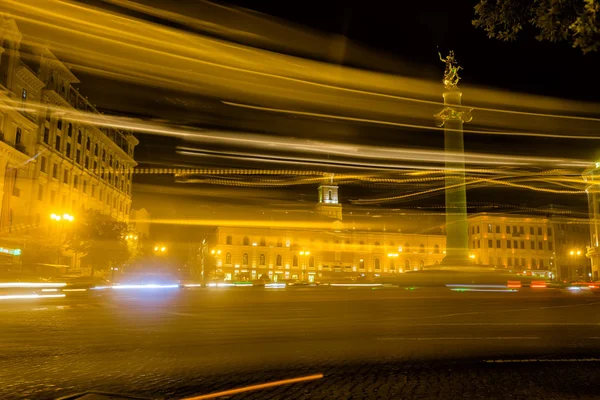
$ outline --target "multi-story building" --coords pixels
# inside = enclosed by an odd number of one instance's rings
[[[583,178],[588,184],[586,189],[588,200],[589,228],[590,234],[590,242],[586,252],[586,257],[590,259],[591,263],[591,277],[594,282],[600,280],[600,248],[599,244],[600,230],[600,197],[598,193],[598,187],[600,179],[600,162],[596,162],[590,167],[585,170],[583,174]]]
[[[0,188],[2,192],[2,203],[0,217],[0,240],[5,248],[20,249],[39,245],[45,241],[60,240],[60,233],[68,221],[51,219],[50,214],[76,216],[83,209],[97,209],[121,221],[128,220],[131,200],[132,169],[136,164],[133,158],[134,148],[139,142],[131,133],[86,122],[86,115],[100,115],[99,111],[72,86],[78,81],[66,64],[57,59],[48,48],[33,48],[21,44],[22,36],[14,20],[7,15],[0,15],[0,102],[3,106],[0,110]],[[78,263],[75,256],[58,261],[74,266]]]
[[[210,244],[213,260],[211,264],[221,271],[225,280],[255,279],[268,276],[271,280],[288,280],[319,281],[338,278],[388,276],[421,269],[440,263],[445,253],[445,238],[440,221],[433,221],[416,213],[391,216],[357,210],[343,212],[338,196],[338,186],[330,183],[319,186],[319,201],[314,208],[300,212],[288,211],[276,213],[271,210],[257,211],[258,220],[266,223],[245,223],[242,227],[231,224],[217,227],[215,237]],[[241,209],[240,214],[244,213],[245,221],[253,218]],[[230,209],[227,213],[235,220],[236,212]]]
[[[469,252],[475,263],[513,270],[521,270],[530,273],[555,277],[561,280],[577,280],[579,271],[586,268],[578,257],[577,250],[582,256],[586,243],[584,239],[587,234],[587,221],[583,219],[569,218],[557,215],[551,216],[482,213],[469,217]]]

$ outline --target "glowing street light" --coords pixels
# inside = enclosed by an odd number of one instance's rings
[[[72,222],[74,221],[74,216],[71,215],[67,213],[64,213],[62,216],[58,214],[52,213],[50,216],[51,219],[57,221],[57,222],[62,220]]]
[[[469,256],[471,259],[475,259],[475,255],[474,254],[470,254]]]
[[[167,251],[167,247],[163,245],[159,244],[160,245],[155,245],[154,250],[157,253],[165,253]]]

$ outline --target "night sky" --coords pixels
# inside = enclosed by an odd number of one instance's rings
[[[486,38],[485,32],[472,27],[475,1],[449,2],[328,1],[277,2],[239,0],[225,3],[279,18],[279,23],[304,27],[329,35],[344,35],[358,46],[375,50],[381,54],[381,63],[358,59],[350,50],[340,62],[346,65],[429,79],[441,79],[444,68],[437,55],[437,46],[444,54],[451,49],[455,50],[459,62],[464,68],[462,78],[464,82],[502,89],[578,100],[597,101],[600,87],[600,54],[583,54],[566,43],[537,42],[534,38],[535,32],[524,31],[519,41],[506,43]],[[257,119],[263,122],[265,133],[278,134],[278,128],[290,123],[285,118],[275,117],[266,123],[252,113],[230,114],[233,110],[222,108],[218,99],[154,89],[144,102],[132,101],[127,93],[142,92],[148,89],[131,86],[125,89],[122,83],[101,81],[91,76],[83,76],[81,90],[94,99],[98,106],[108,112],[142,115],[200,127],[231,127],[231,119]],[[599,141],[540,139],[466,134],[465,150],[495,153],[559,156],[593,160],[598,156]],[[332,140],[345,139],[353,142],[376,141],[382,144],[435,148],[443,148],[443,136],[436,132],[426,137],[420,132],[317,121],[309,122],[316,124],[313,129],[298,129],[293,133],[309,138],[322,128],[330,133]],[[531,192],[502,189],[469,191],[469,200],[491,201],[538,206],[552,203],[572,205],[581,210],[585,209],[585,196],[546,196]],[[141,142],[135,157],[145,166],[149,160],[167,165],[188,162],[173,152],[176,141],[140,135]],[[178,2],[144,0],[143,3],[201,19],[207,8],[206,3],[193,1]],[[136,177],[141,184],[172,185],[172,176]],[[312,186],[291,189],[296,197],[316,196],[316,190]],[[344,188],[342,196],[374,195],[370,189]],[[303,54],[291,54],[321,59],[326,58],[327,50],[313,49]],[[237,163],[209,160],[205,164],[243,167],[244,163]],[[146,194],[134,196],[134,207],[143,207],[147,198]],[[171,23],[128,12],[133,16],[176,27]],[[267,50],[286,51],[276,46],[263,45]],[[436,203],[443,202],[443,195],[430,200]],[[194,113],[182,104],[194,104]],[[245,26],[246,29],[260,30],[260,26]],[[226,13],[219,21],[228,24]],[[124,11],[104,4],[107,9]],[[103,3],[95,1],[85,1],[95,5]],[[231,25],[238,21],[231,16]],[[123,94],[115,97],[115,91]]]

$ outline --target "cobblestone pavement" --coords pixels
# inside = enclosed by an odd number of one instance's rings
[[[502,398],[599,398],[600,366],[600,328],[600,299],[593,297],[571,297],[546,293],[522,293],[515,296],[431,291],[369,290],[305,291],[286,292],[232,291],[200,291],[112,295],[101,298],[65,299],[57,302],[0,304],[0,399],[50,399],[85,390],[121,392],[155,398],[177,398],[323,372],[324,379],[239,395],[230,398],[271,399]]]

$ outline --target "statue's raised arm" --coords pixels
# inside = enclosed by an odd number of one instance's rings
[[[444,73],[444,77],[443,82],[446,89],[451,90],[457,90],[457,86],[460,79],[458,72],[462,67],[458,65],[454,55],[454,51],[450,51],[448,56],[444,59],[438,51],[438,53],[441,61],[445,63],[446,65]]]

